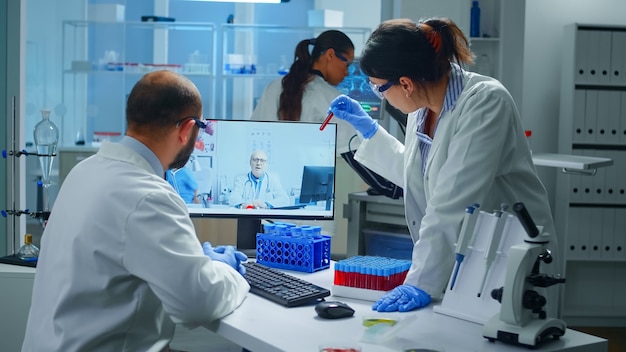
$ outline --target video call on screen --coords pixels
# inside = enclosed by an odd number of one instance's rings
[[[331,123],[321,132],[319,123],[276,121],[224,120],[210,120],[207,128],[200,131],[192,154],[189,161],[182,170],[172,170],[167,181],[183,190],[186,177],[192,178],[196,183],[198,196],[196,200],[185,199],[191,215],[204,216],[216,215],[223,217],[253,214],[281,217],[314,217],[319,218],[332,217],[334,204],[325,199],[333,197],[336,141],[336,125]],[[254,151],[260,151],[267,157],[254,159],[267,159],[264,163],[266,176],[264,183],[256,190],[257,194],[280,193],[278,189],[285,192],[289,199],[281,198],[275,209],[240,209],[232,204],[234,188],[238,187],[240,194],[242,185],[247,196],[255,191],[249,178],[251,172],[251,157]],[[311,196],[311,192],[320,194]],[[303,175],[306,180],[303,186]],[[300,201],[301,191],[303,202]]]

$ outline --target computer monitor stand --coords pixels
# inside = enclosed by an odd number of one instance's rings
[[[250,258],[256,258],[256,234],[262,232],[261,220],[257,218],[238,218],[237,223],[237,249],[242,252],[246,254]]]

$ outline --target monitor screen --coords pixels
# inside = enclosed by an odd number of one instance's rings
[[[349,68],[349,75],[336,87],[340,92],[358,101],[366,112],[373,118],[377,119],[380,117],[381,99],[377,97],[371,89],[369,83],[369,78],[361,70],[359,60],[355,59]]]
[[[198,217],[262,218],[318,220],[333,219],[334,201],[334,178],[336,139],[336,125],[331,123],[321,132],[319,123],[275,121],[225,120],[210,120],[207,128],[200,131],[192,154],[185,168],[167,171],[166,178],[186,202],[191,216]]]
[[[191,217],[237,218],[237,248],[250,256],[254,256],[256,243],[256,233],[261,232],[261,219],[333,220],[334,210],[334,180],[336,140],[336,124],[331,123],[321,132],[319,123],[275,121],[225,120],[209,120],[207,128],[200,131],[189,161],[183,168],[167,171],[166,178],[185,201]]]
[[[332,202],[333,195],[334,175],[334,167],[326,166],[304,166],[302,176],[302,180],[299,203],[308,204],[313,204],[321,201],[328,208]]]

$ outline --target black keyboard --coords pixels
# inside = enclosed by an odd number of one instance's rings
[[[328,296],[331,294],[329,290],[315,285],[311,283],[280,271],[255,262],[245,262],[246,273],[245,277],[251,287],[250,292],[287,307],[292,307],[309,303]]]

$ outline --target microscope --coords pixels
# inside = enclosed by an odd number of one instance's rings
[[[522,244],[513,246],[509,249],[504,286],[493,290],[490,296],[501,303],[500,313],[495,315],[484,324],[483,331],[483,336],[491,342],[500,341],[505,343],[535,348],[541,343],[551,337],[556,340],[565,334],[566,328],[565,322],[559,319],[547,317],[544,308],[547,299],[532,288],[537,287],[547,287],[565,282],[565,278],[555,277],[540,273],[540,263],[550,264],[553,259],[549,250],[544,247],[548,242],[549,234],[539,232],[523,203],[516,203],[513,209],[526,232],[527,236]]]

